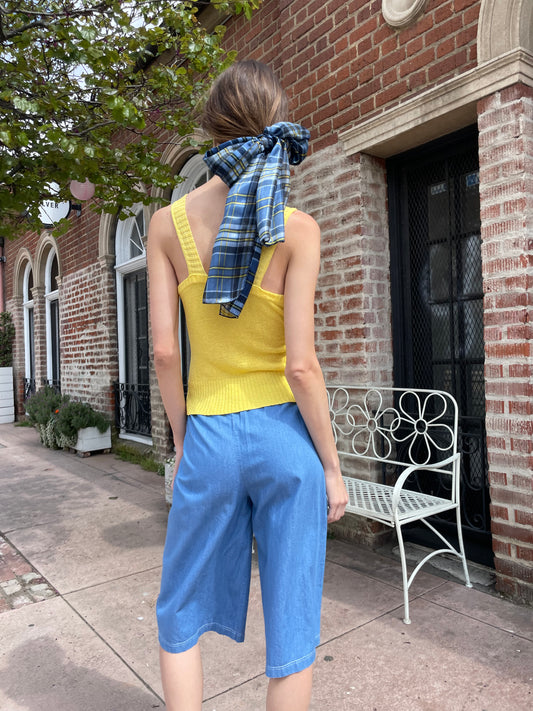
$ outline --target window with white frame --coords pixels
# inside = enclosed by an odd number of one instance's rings
[[[207,182],[210,178],[211,174],[206,164],[201,155],[195,154],[187,161],[179,172],[179,175],[182,180],[174,189],[171,198],[171,204],[188,193]]]
[[[57,254],[53,248],[49,253],[47,258],[45,270],[45,293],[46,315],[46,335],[47,357],[47,380],[48,384],[60,391],[60,335],[58,277],[59,276]]]
[[[35,392],[35,357],[34,334],[34,305],[32,292],[33,286],[33,271],[29,261],[25,268],[23,279],[23,314],[24,336],[25,372],[24,385],[24,395],[25,399]]]
[[[151,436],[151,415],[149,377],[148,316],[146,258],[144,239],[146,229],[143,205],[138,205],[133,208],[133,215],[118,223],[115,240],[119,363],[119,382],[116,397],[120,414],[118,424],[122,437],[144,441]]]

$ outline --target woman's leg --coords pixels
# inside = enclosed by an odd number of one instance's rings
[[[253,508],[253,528],[256,539],[266,637],[266,673],[267,677],[283,679],[306,670],[314,661],[320,635],[320,617],[327,529],[326,518],[327,507],[323,469],[297,408],[291,404],[264,409],[262,421],[259,415],[255,418],[261,426],[249,439],[256,443],[254,451],[248,453],[249,462],[254,465],[254,472],[249,475],[250,482],[249,490]],[[291,689],[298,688],[302,679],[296,675],[294,679],[271,685],[277,704],[281,701],[275,687]],[[308,671],[303,677],[309,687],[311,675]],[[297,708],[308,708],[306,704]]]
[[[173,489],[174,501],[170,512],[163,561],[161,588],[157,603],[157,616],[160,646],[160,665],[167,711],[200,711],[202,702],[202,666],[198,647],[187,648],[207,629],[219,631],[238,641],[243,641],[248,603],[252,544],[250,503],[247,494],[239,480],[240,468],[239,436],[234,433],[234,415],[210,416],[191,415],[188,421],[183,456]],[[207,479],[211,486],[204,486]]]
[[[266,709],[266,711],[307,711],[309,707],[311,697],[312,679],[312,665],[301,671],[285,677],[270,679],[268,687]]]
[[[202,666],[199,643],[185,652],[177,653],[169,653],[160,648],[160,664],[164,695],[167,711],[201,711],[203,691],[203,679]]]

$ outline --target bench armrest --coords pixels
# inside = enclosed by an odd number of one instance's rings
[[[437,464],[429,465],[410,465],[405,468],[400,475],[393,488],[393,493],[391,502],[392,514],[396,520],[397,515],[397,511],[403,487],[407,479],[413,472],[420,471],[430,471],[439,472],[452,463],[452,468],[446,472],[453,477],[457,477],[459,473],[457,470],[461,454],[458,452]],[[452,487],[453,497],[452,501],[455,501],[457,489],[455,485]]]

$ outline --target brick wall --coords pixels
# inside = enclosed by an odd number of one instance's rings
[[[118,379],[117,344],[117,328],[114,266],[105,259],[99,260],[95,259],[93,264],[63,276],[60,289],[61,369],[62,392],[70,394],[73,398],[90,402],[95,408],[113,415],[113,405],[112,382]]]
[[[63,273],[67,274],[94,265],[98,257],[98,240],[100,215],[92,210],[89,203],[83,203],[81,217],[70,217],[71,226],[68,239],[58,237],[58,249],[61,261]]]
[[[354,123],[376,115],[400,102],[476,66],[477,25],[481,0],[430,0],[415,25],[401,31],[392,30],[385,22],[381,13],[382,0],[266,0],[260,9],[247,24],[241,18],[230,21],[226,38],[227,47],[237,50],[239,58],[253,57],[271,64],[279,74],[290,97],[293,118],[312,129],[312,151],[337,143],[337,134]]]
[[[484,100],[479,105],[480,185],[484,292],[485,296],[485,347],[486,361],[487,439],[491,493],[492,531],[499,590],[516,598],[533,601],[533,380],[533,89],[517,84]]]
[[[339,148],[329,148],[313,153],[296,171],[292,184],[290,203],[313,215],[320,225],[322,234],[322,261],[316,296],[316,315],[317,351],[328,383],[354,382],[390,384],[392,375],[392,352],[389,257],[386,177],[383,162],[369,156],[359,156],[355,159],[345,157]]]

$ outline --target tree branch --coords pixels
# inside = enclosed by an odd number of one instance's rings
[[[101,2],[89,8],[74,9],[66,11],[24,10],[23,14],[27,16],[34,16],[38,18],[46,18],[49,20],[35,19],[9,32],[5,31],[0,22],[0,38],[3,43],[8,42],[25,33],[37,29],[50,29],[53,20],[78,18],[79,17],[91,17],[96,14],[103,14],[109,7],[106,2]],[[10,14],[4,6],[0,5],[0,17]]]
[[[71,130],[67,132],[67,135],[79,138],[91,133],[100,128],[112,125],[116,125],[116,121],[108,120],[109,121],[104,121],[98,124],[94,124],[80,130]]]

